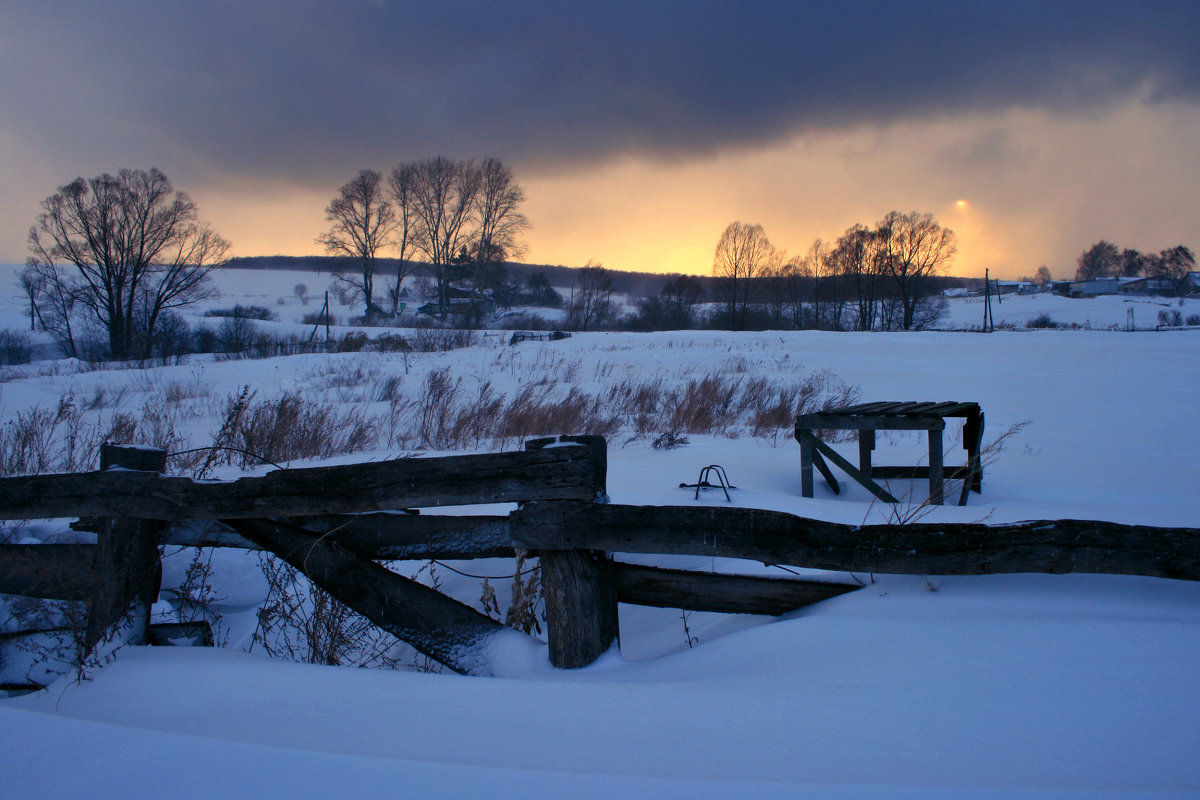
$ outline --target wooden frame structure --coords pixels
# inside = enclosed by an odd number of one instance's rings
[[[928,479],[930,504],[944,503],[944,479],[960,479],[964,481],[958,504],[965,506],[970,489],[981,493],[982,469],[980,452],[985,418],[978,404],[973,402],[911,402],[873,402],[798,416],[795,426],[795,436],[801,447],[802,496],[814,497],[813,466],[817,468],[835,494],[840,493],[840,486],[826,462],[826,457],[882,501],[897,504],[897,499],[876,482],[875,478]],[[928,432],[928,464],[923,466],[877,466],[872,463],[872,453],[876,445],[876,432],[880,430],[912,430]],[[964,418],[963,449],[968,452],[965,466],[946,468],[943,463],[943,433],[947,418]],[[823,430],[857,430],[860,463],[857,468],[821,440],[816,432]]]

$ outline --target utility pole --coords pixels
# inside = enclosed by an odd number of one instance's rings
[[[985,267],[985,296],[984,315],[982,327],[982,332],[989,332],[994,330],[994,319],[992,314],[990,298],[991,292],[991,284],[990,280],[989,269]]]

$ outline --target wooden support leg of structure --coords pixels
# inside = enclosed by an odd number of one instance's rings
[[[929,476],[930,504],[943,505],[943,435],[941,430],[933,429],[928,431],[929,443]]]
[[[967,474],[962,487],[959,498],[959,506],[966,506],[971,489],[981,494],[981,485],[982,467],[981,458],[982,440],[984,428],[984,415],[981,410],[977,415],[968,417],[963,429],[963,448],[967,450]]]
[[[545,601],[550,660],[558,668],[578,668],[592,663],[619,639],[617,588],[613,564],[604,551],[566,550],[544,550],[539,552]]]
[[[860,470],[867,478],[872,478],[872,452],[875,448],[876,444],[876,435],[874,430],[868,429],[862,429],[858,431],[858,441]]]
[[[801,486],[802,496],[808,498],[814,497],[814,489],[813,468],[815,449],[811,441],[804,437],[798,437],[801,450]]]
[[[84,640],[85,650],[90,653],[104,638],[108,630],[123,620],[132,608],[132,629],[127,638],[131,643],[144,645],[152,606],[157,598],[161,580],[160,542],[164,534],[163,523],[145,520],[118,518],[105,518],[99,521],[94,577],[95,584],[88,602],[87,626]],[[159,449],[105,444],[101,448],[100,470],[117,467],[157,474],[165,471],[166,451]]]

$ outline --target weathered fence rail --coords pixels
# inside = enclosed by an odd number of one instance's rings
[[[1032,521],[1000,525],[964,524],[850,525],[809,519],[782,512],[721,506],[638,506],[564,503],[531,503],[513,513],[513,539],[518,546],[532,550],[598,549],[616,552],[727,557],[837,571],[940,575],[967,575],[1020,572],[1129,574],[1200,581],[1200,529],[1164,528],[1082,520]]]
[[[201,482],[144,471],[114,470],[65,475],[46,475],[0,479],[0,519],[56,518],[66,516],[117,516],[166,521],[318,515],[537,500],[595,500],[596,487],[602,483],[593,460],[581,458],[576,446],[517,452],[424,459],[406,459],[339,466],[278,470],[261,477],[248,477],[229,482]]]
[[[449,597],[386,569],[378,561],[500,557],[523,551],[540,556],[551,662],[560,667],[579,667],[591,662],[619,639],[618,602],[725,612],[778,614],[855,589],[855,584],[666,570],[614,561],[613,553],[678,554],[735,558],[837,571],[945,575],[1021,572],[1093,572],[1200,580],[1200,530],[1065,520],[996,525],[932,524],[854,526],[808,519],[781,512],[720,506],[622,506],[605,501],[606,445],[598,436],[530,441],[525,452],[401,460],[333,467],[284,470],[228,482],[200,482],[161,475],[162,452],[106,446],[101,465],[124,467],[83,474],[0,478],[0,519],[80,517],[74,527],[98,532],[96,545],[0,545],[0,592],[88,602],[88,643],[132,612],[134,642],[154,638],[147,615],[159,587],[159,545],[254,548],[272,552],[306,574],[317,585],[420,651],[463,673],[488,674],[485,643],[502,629],[498,622]],[[416,508],[519,502],[509,515],[470,516],[421,514]]]

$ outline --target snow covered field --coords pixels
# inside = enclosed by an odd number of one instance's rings
[[[40,694],[0,702],[0,761],[5,797],[322,797],[370,793],[408,797],[1200,797],[1200,584],[1132,577],[1016,575],[971,577],[831,576],[866,583],[863,589],[777,619],[696,613],[688,616],[689,648],[679,611],[621,606],[621,648],[583,671],[555,672],[538,644],[501,655],[505,678],[309,666],[273,661],[247,649],[262,586],[254,560],[230,551],[217,558],[217,575],[231,645],[225,649],[147,648],[126,651],[82,685],[61,681]],[[200,359],[147,370],[81,371],[64,361],[3,370],[0,418],[7,420],[73,392],[81,404],[102,398],[83,418],[101,424],[122,408],[136,413],[168,386],[193,387],[177,418],[180,447],[211,443],[226,397],[247,384],[263,399],[289,391],[366,415],[385,411],[371,390],[392,379],[404,397],[416,397],[427,374],[447,367],[470,395],[486,382],[507,398],[537,382],[597,395],[614,382],[658,377],[671,386],[708,373],[786,381],[828,370],[868,400],[975,400],[988,415],[985,443],[1016,426],[967,507],[936,507],[926,520],[1100,519],[1169,526],[1200,526],[1200,433],[1193,424],[1200,395],[1200,336],[1197,332],[1129,333],[1098,330],[920,334],[730,333],[591,334],[509,347],[496,335],[465,351],[408,354],[355,353],[247,361]],[[773,436],[691,436],[689,445],[661,451],[626,431],[609,442],[609,493],[614,503],[688,504],[693,494],[677,487],[709,463],[723,464],[737,488],[733,503],[852,523],[888,518],[856,484],[835,496],[818,480],[816,498],[800,498],[798,448],[786,429]],[[224,307],[238,302],[272,306],[286,325],[306,311],[289,288],[306,278],[241,272],[220,275]],[[1057,321],[1124,326],[1127,306],[1121,298],[1074,299],[1006,298],[994,315],[1047,312]],[[924,445],[914,433],[881,437],[876,463],[912,463]],[[664,558],[654,564],[783,576],[781,570],[730,560]],[[21,298],[2,296],[0,328],[21,328]],[[477,607],[479,582],[447,575],[447,589]],[[375,449],[339,460],[382,459],[402,454],[382,443]],[[947,435],[948,465],[961,462],[960,442]],[[43,526],[24,534],[52,540],[56,528]],[[958,302],[966,325],[982,310]],[[470,565],[502,575],[503,561]],[[698,502],[724,504],[724,497],[710,492]],[[165,586],[181,568],[167,560]]]

